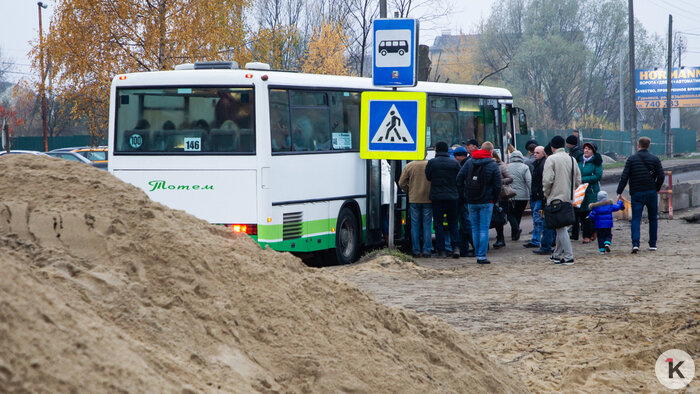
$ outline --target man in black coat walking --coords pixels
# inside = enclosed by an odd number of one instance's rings
[[[442,141],[435,144],[436,157],[428,161],[425,171],[427,179],[431,182],[430,195],[430,199],[432,203],[434,227],[436,238],[435,240],[438,257],[446,257],[444,230],[442,223],[442,219],[446,214],[452,247],[452,258],[460,258],[460,240],[458,226],[458,209],[457,205],[459,196],[455,180],[460,169],[459,163],[448,155],[448,144]]]
[[[628,182],[632,208],[631,233],[633,247],[631,252],[635,254],[639,251],[640,239],[640,226],[644,206],[646,206],[649,220],[649,250],[657,251],[658,211],[658,192],[663,184],[665,176],[661,162],[657,157],[647,151],[652,141],[647,137],[641,137],[638,142],[638,152],[627,159],[617,189],[618,199],[622,199],[622,194]]]

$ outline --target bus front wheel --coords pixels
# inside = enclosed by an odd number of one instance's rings
[[[358,257],[360,246],[360,239],[358,219],[350,208],[344,207],[340,212],[338,217],[336,229],[335,254],[336,260],[338,264],[349,264],[354,262]]]

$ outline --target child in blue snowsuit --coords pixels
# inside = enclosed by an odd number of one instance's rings
[[[623,209],[623,201],[620,200],[615,203],[607,198],[608,196],[605,191],[600,191],[597,195],[598,202],[589,204],[589,208],[591,211],[589,215],[590,220],[594,220],[600,255],[611,251],[611,246],[612,234],[611,230],[613,226],[613,212]]]

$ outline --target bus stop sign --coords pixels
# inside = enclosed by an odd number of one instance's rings
[[[426,93],[418,92],[363,92],[361,98],[361,118],[360,155],[362,159],[415,160],[421,160],[425,157]]]
[[[417,80],[418,50],[417,52],[419,26],[417,19],[376,19],[373,24],[373,85],[378,86],[390,86],[394,87],[407,86],[416,86]]]

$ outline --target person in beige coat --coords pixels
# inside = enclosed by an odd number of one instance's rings
[[[546,161],[543,173],[543,189],[544,195],[548,204],[557,199],[566,202],[572,202],[573,190],[581,184],[581,176],[579,168],[574,159],[567,154],[564,148],[565,140],[560,136],[555,136],[550,143],[553,153]],[[556,245],[551,259],[557,264],[568,265],[574,265],[573,251],[568,233],[568,226],[560,228],[556,229]],[[572,183],[572,170],[573,172],[573,186]]]
[[[427,160],[409,162],[404,169],[399,180],[399,187],[408,194],[411,225],[411,240],[413,257],[417,257],[421,256],[421,243],[420,241],[421,233],[423,238],[422,247],[422,257],[430,257],[432,246],[432,231],[431,227],[433,218],[431,201],[429,197],[431,182],[427,180],[425,169],[427,165]]]

